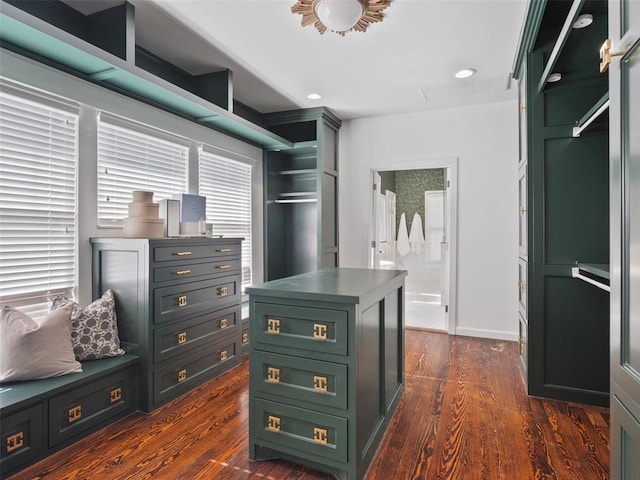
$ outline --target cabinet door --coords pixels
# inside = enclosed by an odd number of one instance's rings
[[[528,253],[528,226],[527,217],[528,219],[527,211],[528,207],[527,192],[527,162],[523,162],[520,166],[519,171],[518,189],[519,201],[519,210],[518,214],[519,220],[519,256],[524,259],[527,259]]]
[[[611,225],[611,416],[611,479],[639,479],[640,471],[640,373],[640,271],[637,267],[640,262],[640,184],[640,79],[640,2],[633,0],[609,1],[609,33],[611,37],[613,50],[625,52],[622,56],[614,57],[609,68],[611,187],[610,191]]]
[[[519,77],[518,89],[519,109],[519,162],[521,163],[526,162],[527,158],[527,108],[526,85],[526,62],[523,62],[522,67],[522,71]]]

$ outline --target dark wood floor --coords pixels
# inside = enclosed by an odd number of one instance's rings
[[[514,343],[408,330],[406,334],[406,392],[368,473],[366,480],[529,480],[592,480],[609,479],[609,409],[526,397],[518,368]],[[246,358],[242,365],[149,415],[135,414],[108,427],[14,476],[11,480],[32,479],[115,479],[316,480],[334,478],[281,461],[249,462],[248,457],[248,372]]]

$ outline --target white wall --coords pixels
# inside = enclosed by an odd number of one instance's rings
[[[371,225],[371,200],[370,181],[372,169],[388,169],[396,164],[416,164],[410,168],[429,167],[437,158],[458,158],[457,316],[455,334],[512,340],[517,339],[518,317],[516,292],[518,251],[517,228],[518,120],[516,101],[493,104],[409,114],[360,119],[344,122],[340,132],[340,210],[339,215],[340,237],[340,264],[344,267],[368,267]]]

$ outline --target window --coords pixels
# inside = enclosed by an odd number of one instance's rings
[[[201,151],[199,162],[199,189],[200,195],[206,196],[206,208],[207,222],[212,224],[212,235],[222,235],[226,237],[242,237],[242,280],[243,288],[251,283],[252,252],[251,247],[251,165],[233,160],[205,151]]]
[[[426,228],[427,262],[441,262],[441,245],[444,235],[444,191],[425,191]]]
[[[48,311],[48,297],[58,293],[73,296],[76,280],[76,179],[78,106],[5,82],[1,82],[0,98],[0,303],[15,306],[37,318]]]
[[[188,153],[189,147],[187,141],[141,125],[137,125],[101,112],[98,131],[98,226],[122,225],[122,219],[128,217],[128,205],[132,200],[132,190],[154,191],[154,202],[172,197],[176,194],[187,192]]]

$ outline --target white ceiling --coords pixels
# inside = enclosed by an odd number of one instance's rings
[[[261,112],[267,112],[325,105],[343,119],[411,112],[498,101],[516,98],[516,88],[507,88],[526,7],[526,0],[392,0],[390,7],[384,10],[384,21],[370,26],[366,32],[349,32],[343,37],[331,32],[321,35],[313,26],[301,27],[301,15],[290,13],[295,0],[130,0],[136,7],[136,39],[139,44],[192,74],[204,73],[222,68],[233,70],[234,98]],[[66,0],[74,7],[85,10],[111,1]],[[470,79],[458,80],[452,74],[464,67],[476,68],[478,74]],[[312,92],[323,94],[322,100],[309,100],[305,97]]]

